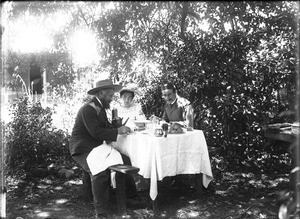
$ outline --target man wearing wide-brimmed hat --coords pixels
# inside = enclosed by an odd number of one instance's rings
[[[117,165],[120,161],[130,165],[130,159],[124,155],[121,156],[109,143],[117,140],[117,136],[120,134],[126,134],[130,132],[130,128],[126,126],[122,126],[116,129],[108,120],[106,110],[110,108],[110,103],[112,102],[115,92],[120,90],[122,86],[118,84],[113,84],[112,80],[108,79],[106,80],[102,80],[97,82],[95,87],[89,90],[87,93],[94,96],[91,101],[81,107],[77,115],[73,129],[71,139],[69,143],[69,147],[71,155],[76,162],[91,176],[92,190],[97,218],[105,218],[110,212],[110,196],[111,174],[107,167],[115,162]],[[126,180],[126,185],[127,197],[135,197],[137,196],[135,184],[133,178],[129,176]]]

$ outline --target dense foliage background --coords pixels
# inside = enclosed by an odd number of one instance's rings
[[[293,1],[241,2],[161,2],[79,2],[75,3],[25,2],[12,2],[5,9],[6,16],[12,21],[33,16],[35,22],[44,22],[46,17],[58,12],[64,13],[67,18],[63,27],[53,33],[53,45],[51,49],[34,54],[14,52],[8,45],[5,51],[5,73],[10,80],[4,85],[8,88],[17,87],[20,82],[17,75],[24,75],[30,68],[29,58],[34,56],[37,64],[46,71],[48,80],[47,91],[49,103],[53,103],[57,117],[62,119],[63,132],[70,133],[76,113],[93,81],[105,72],[116,82],[124,83],[133,82],[139,86],[140,92],[136,99],[142,102],[144,113],[148,116],[153,114],[160,116],[163,103],[159,86],[168,81],[173,81],[178,89],[178,93],[191,101],[195,109],[195,127],[204,131],[208,145],[220,148],[216,162],[228,167],[239,165],[260,169],[276,168],[270,157],[277,156],[284,160],[285,154],[274,146],[264,147],[267,143],[262,130],[266,124],[279,121],[293,122],[294,117],[284,118],[275,117],[281,112],[288,110],[295,111],[296,43],[299,40],[297,36],[297,20],[299,20],[299,5]],[[81,29],[95,33],[97,37],[97,49],[100,56],[97,62],[84,66],[76,65],[69,47],[69,38],[76,29]],[[16,142],[22,141],[20,135],[10,136],[7,141],[8,152]],[[14,124],[18,124],[21,114],[14,118]],[[14,127],[9,124],[6,129],[13,131]],[[53,133],[59,140],[63,137],[54,132]],[[10,34],[8,27],[4,33]],[[38,138],[35,133],[31,138]],[[264,162],[267,158],[271,162]],[[58,127],[59,122],[54,122]],[[44,145],[48,145],[47,140]]]

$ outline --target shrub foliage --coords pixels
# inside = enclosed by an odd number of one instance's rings
[[[12,110],[13,120],[6,125],[6,154],[7,152],[6,161],[7,173],[10,175],[22,175],[27,172],[36,167],[45,167],[51,164],[61,164],[70,159],[68,148],[68,134],[61,130],[58,130],[52,127],[52,113],[50,107],[43,108],[40,102],[33,102],[27,98],[22,98],[15,103]]]

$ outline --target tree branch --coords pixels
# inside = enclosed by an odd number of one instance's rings
[[[185,35],[184,37],[185,29],[185,22],[188,12],[189,2],[184,2],[183,4],[181,16],[181,22],[180,29],[181,27],[180,37],[185,40]]]
[[[83,13],[81,8],[77,8],[79,9],[79,12],[84,20],[88,28],[90,27]]]
[[[188,9],[188,10],[187,14],[192,16],[197,19],[200,20],[200,16],[195,12],[192,10]]]

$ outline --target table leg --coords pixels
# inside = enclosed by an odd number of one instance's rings
[[[125,178],[125,174],[118,172],[116,172],[116,188],[117,202],[117,206],[119,213],[123,214],[126,213],[126,193]]]
[[[158,198],[154,199],[156,200],[152,200],[152,206],[154,214],[157,215],[159,213]]]
[[[199,174],[195,174],[195,180],[194,178],[195,182],[195,187],[197,195],[203,195],[204,186],[203,185],[203,174],[201,173]]]

